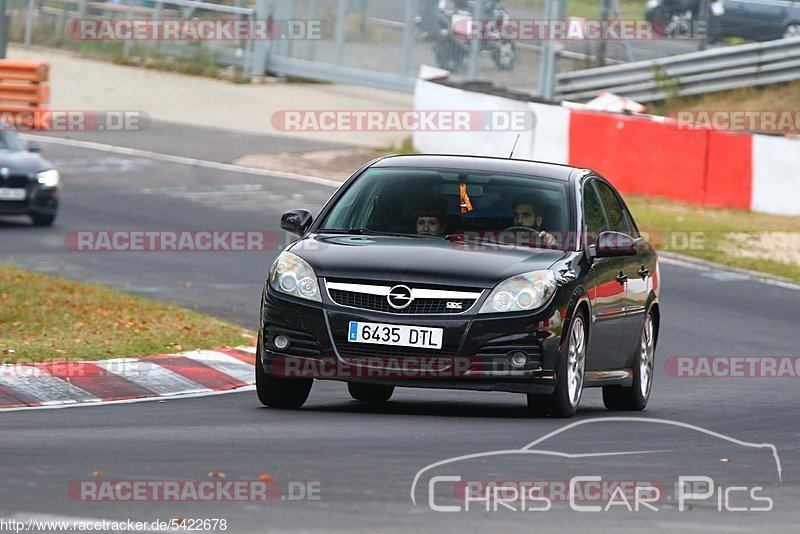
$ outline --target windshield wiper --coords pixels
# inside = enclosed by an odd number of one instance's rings
[[[464,242],[468,240],[471,241],[486,244],[496,244],[504,246],[513,247],[522,246],[530,249],[549,248],[551,247],[543,247],[533,243],[510,241],[502,241],[486,235],[476,234],[474,235],[470,234],[467,240],[465,233],[453,233],[442,237],[449,241],[457,241]],[[560,248],[555,248],[556,250],[560,250]]]
[[[399,237],[420,238],[441,238],[441,236],[434,236],[415,234],[411,234],[399,232],[391,232],[374,230],[362,227],[353,227],[346,229],[318,229],[319,233],[343,234],[352,235],[373,235]]]

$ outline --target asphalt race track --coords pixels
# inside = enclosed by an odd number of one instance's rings
[[[665,500],[654,510],[579,513],[562,501],[541,512],[475,509],[453,513],[436,512],[429,508],[427,487],[417,487],[416,506],[409,495],[417,472],[434,462],[485,451],[516,450],[568,424],[612,416],[632,416],[604,411],[599,389],[587,390],[576,418],[569,420],[529,419],[522,395],[404,389],[383,406],[369,406],[351,400],[343,383],[317,382],[304,409],[293,412],[261,408],[253,391],[153,402],[0,413],[0,517],[68,517],[117,519],[226,518],[231,532],[318,530],[418,529],[437,531],[495,529],[562,532],[579,526],[606,531],[788,531],[800,521],[800,395],[797,378],[680,378],[666,374],[663,363],[672,356],[798,356],[800,292],[728,273],[713,273],[663,263],[662,325],[657,354],[655,389],[647,410],[634,416],[674,421],[700,427],[747,443],[775,445],[781,466],[780,479],[773,454],[681,426],[644,421],[583,423],[545,441],[548,449],[575,453],[637,451],[628,455],[556,457],[552,456],[487,457],[471,467],[454,465],[447,473],[491,480],[561,480],[576,475],[600,475],[621,480],[673,480],[680,476],[710,476],[720,484],[762,488],[775,502],[770,512],[719,512],[717,494],[682,512]],[[56,226],[36,229],[20,218],[0,221],[0,262],[103,284],[202,310],[254,329],[263,276],[276,252],[159,253],[73,252],[63,245],[66,232],[93,229],[267,230],[286,242],[278,224],[280,213],[294,207],[318,208],[333,190],[328,186],[45,143],[43,154],[61,169],[66,188]],[[267,472],[282,492],[273,502],[80,502],[66,493],[69,482],[84,480],[208,480],[210,471],[224,472],[227,480],[255,480]],[[318,489],[319,499],[299,498],[298,487]]]

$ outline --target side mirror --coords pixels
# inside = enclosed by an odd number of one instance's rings
[[[281,218],[281,229],[300,236],[304,235],[310,226],[313,220],[313,216],[309,211],[302,209],[297,209],[284,213]]]
[[[36,141],[27,141],[27,143],[26,147],[28,152],[35,153],[39,153],[43,150],[41,144]]]
[[[638,240],[628,234],[612,231],[606,231],[599,234],[595,242],[595,247],[594,256],[598,258],[609,257],[632,256],[636,255],[638,250]]]

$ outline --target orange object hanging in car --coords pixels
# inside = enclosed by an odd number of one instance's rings
[[[467,183],[460,183],[460,209],[462,214],[467,213],[473,210],[473,205],[472,207],[471,201],[467,193]]]

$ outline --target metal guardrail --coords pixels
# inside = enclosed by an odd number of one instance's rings
[[[591,100],[604,90],[642,102],[649,102],[666,99],[671,96],[687,96],[752,86],[772,84],[800,79],[800,38],[790,38],[772,41],[713,49],[653,60],[569,72],[558,74],[556,91],[558,98],[576,101]]]

